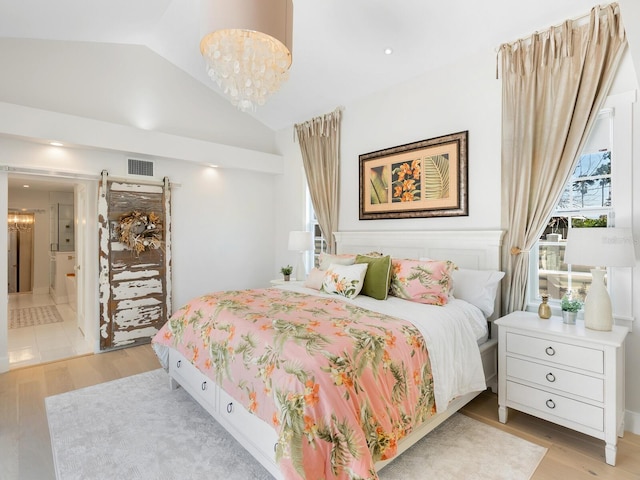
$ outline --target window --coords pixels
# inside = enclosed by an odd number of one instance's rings
[[[616,184],[612,179],[612,167],[616,169],[616,158],[612,153],[614,118],[612,108],[601,111],[595,123],[573,173],[570,178],[545,229],[532,253],[531,260],[531,302],[539,301],[541,294],[546,293],[550,296],[550,303],[555,303],[570,291],[572,295],[584,301],[592,280],[589,266],[571,265],[564,263],[564,253],[568,231],[572,228],[606,227],[613,224],[615,208],[614,201]]]
[[[307,230],[313,232],[314,244],[314,249],[308,253],[308,258],[304,260],[313,268],[319,266],[319,258],[321,253],[326,251],[327,247],[327,244],[323,236],[314,211],[309,191],[307,185],[306,190],[307,218]]]

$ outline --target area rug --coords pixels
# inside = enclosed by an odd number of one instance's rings
[[[46,398],[45,400],[57,480],[148,479],[185,479],[266,480],[273,477],[249,454],[201,407],[182,389],[170,391],[168,376],[162,369],[153,371]],[[460,414],[456,414],[380,472],[381,480],[462,479],[529,479],[545,453],[546,449]]]
[[[14,329],[18,328],[48,324],[53,323],[63,322],[63,320],[55,305],[50,305],[46,306],[39,306],[10,309],[9,312],[9,329]]]

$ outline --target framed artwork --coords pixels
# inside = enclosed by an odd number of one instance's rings
[[[359,155],[360,181],[360,205],[359,220],[433,217],[468,216],[468,193],[467,189],[468,163],[468,131],[465,131],[365,154]]]

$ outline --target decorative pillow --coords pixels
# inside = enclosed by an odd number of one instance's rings
[[[368,296],[380,300],[386,300],[388,295],[391,279],[391,256],[373,256],[369,255],[356,255],[355,264],[368,264],[363,286],[360,294]]]
[[[456,298],[464,300],[478,307],[484,313],[487,318],[493,314],[496,296],[499,284],[505,273],[500,271],[486,270],[458,269],[452,273],[453,285],[452,295]]]
[[[364,263],[365,264],[349,265],[330,264],[324,275],[322,290],[326,292],[335,294],[350,298],[355,298],[360,292],[362,288],[368,265]]]
[[[309,273],[303,285],[308,288],[311,288],[317,290],[321,290],[322,288],[325,272],[317,268],[313,268]]]
[[[331,264],[342,265],[352,265],[355,263],[356,255],[352,254],[334,255],[322,252],[320,255],[319,264],[319,270],[327,270]]]
[[[425,261],[406,259],[392,259],[392,267],[391,294],[400,298],[421,303],[436,305],[443,305],[447,303],[452,283],[451,274],[457,267],[452,261]]]

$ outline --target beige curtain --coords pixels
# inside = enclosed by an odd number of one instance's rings
[[[337,108],[334,112],[315,118],[303,123],[294,125],[299,141],[306,175],[314,210],[330,253],[335,252],[335,240],[332,233],[338,229],[339,179],[341,110]]]
[[[506,231],[502,261],[506,276],[502,283],[503,314],[525,309],[529,268],[529,251],[538,239],[576,163],[590,129],[606,97],[626,44],[626,39],[617,4],[592,8],[588,22],[570,21],[524,40],[502,45],[500,49],[503,85],[502,134],[502,223]]]

